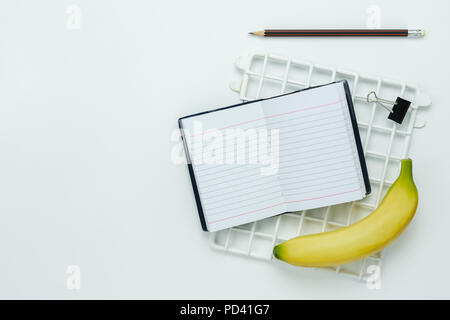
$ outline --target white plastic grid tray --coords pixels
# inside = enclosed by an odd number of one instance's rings
[[[430,105],[430,100],[427,95],[423,94],[416,85],[403,81],[399,81],[361,74],[337,68],[315,64],[279,55],[262,52],[255,52],[237,59],[236,66],[243,74],[239,81],[231,83],[231,88],[240,93],[240,100],[247,101],[272,96],[312,86],[344,79],[348,81],[351,91],[372,188],[372,194],[360,201],[304,211],[289,213],[220,231],[211,234],[210,243],[214,249],[268,261],[273,260],[272,251],[274,246],[295,236],[332,230],[346,226],[355,222],[366,216],[376,208],[387,190],[391,186],[398,174],[401,160],[407,156],[413,131],[424,126],[425,122],[418,114],[419,109]],[[411,106],[401,126],[388,119],[388,111],[366,101],[367,94],[371,91],[375,91],[378,97],[394,101],[398,95],[412,102]],[[381,267],[382,252],[362,260],[336,267],[326,268],[340,274],[363,280],[369,276],[367,268],[372,265]]]

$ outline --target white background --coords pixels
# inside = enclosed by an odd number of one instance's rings
[[[110,0],[38,1],[0,1],[0,298],[358,298],[450,298],[449,250],[450,236],[449,131],[450,109],[449,74],[450,70],[448,41],[450,1],[263,1],[114,1]],[[327,272],[294,268],[218,253],[209,248],[206,234],[201,231],[187,169],[170,161],[171,143],[170,136],[180,116],[238,102],[237,94],[228,89],[229,81],[239,76],[232,66],[236,57],[254,47],[342,68],[417,82],[432,97],[433,105],[425,115],[429,123],[424,130],[416,131],[411,148],[416,181],[420,194],[420,204],[415,218],[403,235],[385,251],[381,290],[369,290],[364,284]],[[247,32],[265,28],[366,27],[366,8],[372,4],[380,5],[382,27],[419,27],[427,30],[425,39],[263,39],[248,36]],[[68,30],[66,9],[71,3],[81,7],[81,30]],[[81,290],[67,290],[66,284],[68,265],[81,266]]]

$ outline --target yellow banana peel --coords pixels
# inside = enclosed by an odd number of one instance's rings
[[[297,237],[280,244],[274,248],[273,253],[275,257],[292,265],[307,267],[322,267],[346,264],[372,255],[380,251],[396,239],[402,233],[414,216],[418,203],[418,193],[413,179],[411,159],[402,159],[401,164],[401,170],[398,178],[390,188],[377,208],[365,218],[349,226],[333,231]]]

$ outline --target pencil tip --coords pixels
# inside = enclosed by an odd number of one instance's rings
[[[251,32],[249,32],[249,34],[257,36],[263,36],[265,35],[265,31],[263,30],[259,31]]]

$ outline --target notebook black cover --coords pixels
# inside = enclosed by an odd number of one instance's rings
[[[202,112],[179,118],[178,123],[181,130],[181,137],[183,142],[188,164],[188,168],[191,181],[202,228],[204,231],[208,231],[204,214],[192,165],[190,161],[183,129],[182,120],[188,118],[205,114],[231,108],[237,107],[256,102],[273,99],[278,97],[292,94],[324,86],[335,83],[343,83],[348,107],[354,135],[361,167],[363,177],[366,191],[366,195],[371,194],[371,187],[360,137],[355,113],[350,90],[347,80],[341,80],[332,83],[311,87],[276,96],[246,102],[216,109]]]

